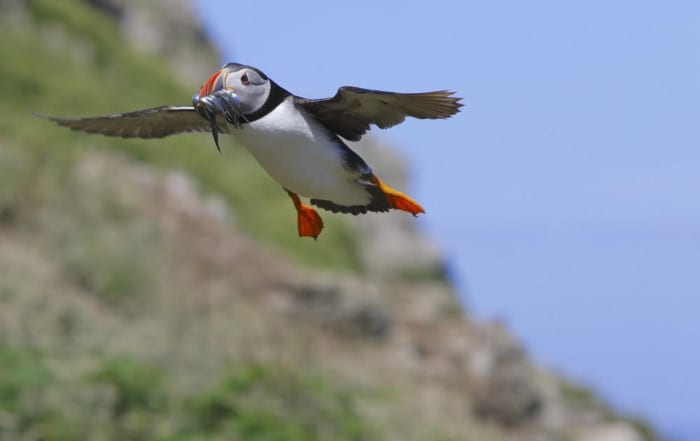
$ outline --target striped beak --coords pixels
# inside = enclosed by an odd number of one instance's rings
[[[202,97],[213,94],[215,91],[223,89],[223,83],[225,79],[224,73],[225,69],[221,69],[212,75],[203,85],[198,94],[198,96]]]
[[[203,85],[198,94],[193,96],[192,101],[194,107],[198,114],[208,121],[211,127],[212,135],[218,150],[221,152],[218,141],[218,133],[223,132],[216,121],[217,115],[222,115],[226,121],[235,127],[240,127],[243,122],[247,120],[241,109],[239,97],[235,93],[233,89],[224,86],[227,73],[227,69],[221,69],[211,76]]]

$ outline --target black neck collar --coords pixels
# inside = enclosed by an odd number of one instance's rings
[[[270,79],[271,84],[270,93],[266,101],[261,108],[254,112],[245,115],[247,122],[253,122],[263,117],[271,112],[288,97],[292,94],[281,87],[276,83]]]

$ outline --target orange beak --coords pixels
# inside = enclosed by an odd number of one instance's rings
[[[203,85],[198,94],[199,98],[200,97],[208,96],[217,90],[223,89],[223,74],[224,70],[222,69],[212,75]]]
[[[218,150],[221,152],[218,141],[218,133],[223,131],[217,123],[217,115],[223,116],[226,121],[236,127],[240,127],[243,122],[247,120],[241,110],[239,98],[234,93],[233,88],[228,88],[224,89],[224,82],[226,77],[227,69],[224,68],[216,72],[204,83],[199,92],[192,97],[192,103],[195,111],[210,124],[212,135]]]

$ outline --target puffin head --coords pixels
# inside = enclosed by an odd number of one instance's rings
[[[261,71],[253,67],[237,63],[227,63],[224,67],[212,75],[203,85],[198,94],[193,97],[193,103],[196,108],[207,104],[204,97],[216,96],[230,102],[242,116],[253,114],[264,106],[270,95],[272,88],[272,81]],[[226,99],[227,95],[231,98]]]
[[[253,67],[237,63],[227,63],[204,83],[199,92],[192,97],[192,103],[196,112],[209,122],[214,140],[218,149],[218,132],[227,132],[221,128],[217,115],[222,117],[229,123],[237,128],[241,128],[243,124],[254,121],[262,117],[276,107],[290,94],[271,80],[261,71]]]

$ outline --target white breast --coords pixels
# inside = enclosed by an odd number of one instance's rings
[[[363,205],[369,203],[369,194],[358,181],[361,177],[355,172],[346,168],[342,150],[332,133],[312,118],[296,108],[291,95],[271,112],[262,118],[233,131],[233,135],[255,158],[266,171],[284,188],[305,197],[328,200],[341,205]]]

